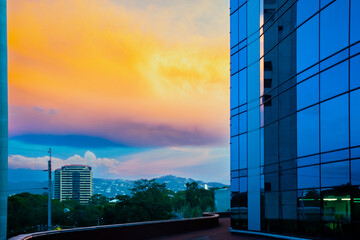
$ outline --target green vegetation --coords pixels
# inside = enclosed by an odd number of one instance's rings
[[[186,191],[173,192],[167,189],[165,184],[158,184],[155,179],[149,180],[143,179],[135,182],[134,186],[131,190],[132,196],[124,195],[119,195],[114,199],[109,199],[100,194],[93,195],[88,205],[80,205],[76,200],[70,200],[61,202],[57,200],[52,200],[52,224],[61,228],[66,228],[90,226],[98,225],[160,220],[179,218],[198,217],[202,216],[203,212],[214,210],[214,194],[212,190],[199,189],[196,182],[186,184]],[[22,193],[8,197],[8,236],[11,237],[20,234],[46,230],[47,218],[47,194],[42,195],[26,193]]]

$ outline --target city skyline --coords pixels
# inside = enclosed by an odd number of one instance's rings
[[[153,1],[145,3],[141,1],[66,1],[46,2],[21,0],[8,2],[9,116],[9,170],[22,168],[41,171],[46,164],[48,146],[53,148],[55,167],[72,163],[88,164],[94,167],[94,177],[136,179],[140,177],[150,178],[170,174],[204,180],[228,183],[229,177],[229,152],[228,147],[229,139],[229,84],[227,79],[229,67],[229,33],[228,3],[216,1],[189,1],[173,2]]]

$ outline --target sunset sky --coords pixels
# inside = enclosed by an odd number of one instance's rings
[[[87,164],[94,167],[94,177],[132,179],[156,177],[169,174],[209,181],[229,182],[229,22],[228,1],[210,0],[145,0],[55,0],[8,0],[9,149],[9,169],[20,169],[43,170],[47,167],[48,148],[52,146],[54,169],[67,163]]]

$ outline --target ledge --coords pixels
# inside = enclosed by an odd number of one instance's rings
[[[122,224],[107,225],[99,226],[87,227],[41,232],[19,235],[9,239],[12,240],[42,240],[47,239],[52,240],[69,239],[67,240],[90,239],[118,239],[122,238],[127,239],[144,239],[165,236],[175,234],[216,227],[219,223],[219,215],[212,213],[204,213],[203,217],[184,219],[171,220],[153,221]]]

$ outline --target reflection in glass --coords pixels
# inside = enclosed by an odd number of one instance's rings
[[[352,160],[351,163],[351,184],[354,185],[360,185],[360,160]]]
[[[230,150],[231,164],[231,170],[238,170],[239,168],[239,145],[238,141],[239,137],[237,136],[231,138]]]
[[[247,99],[247,81],[246,83],[247,75],[247,69],[245,69],[240,72],[239,73],[239,96],[238,94],[239,101],[239,105],[242,105],[246,103]]]
[[[234,136],[238,134],[239,132],[239,115],[234,115],[236,116],[232,116],[231,119],[231,136]]]
[[[311,19],[303,25],[297,29],[297,42],[296,40],[297,46],[297,73],[316,63],[319,61],[319,16],[317,15]]]
[[[352,0],[351,2],[350,19],[350,44],[354,43],[360,40],[360,30],[359,32],[360,26],[360,1],[356,0]]]
[[[319,102],[319,75],[317,75],[297,85],[297,90],[296,88],[297,94],[297,109],[299,110],[303,108],[307,107],[318,102]]]
[[[314,14],[319,10],[319,1],[315,0],[302,0],[297,2],[297,25],[299,25],[302,23]]]
[[[321,206],[319,205],[321,204],[320,199],[320,193],[318,189],[311,189],[309,190],[299,190],[298,193],[298,216],[299,220],[304,221],[320,221]]]
[[[321,60],[340,50],[348,45],[349,35],[349,0],[337,0],[329,6],[320,12],[320,40],[321,38],[320,47],[320,54]]]
[[[348,72],[348,61],[346,61],[333,67],[325,71],[320,74],[320,100],[324,100],[326,99],[342,93],[348,90],[349,73]]]
[[[348,102],[348,94],[343,95],[335,98],[320,104],[321,134],[321,148],[322,152],[348,147],[349,143],[349,133],[348,126],[349,128],[348,120],[349,116],[348,109],[349,109]]]
[[[351,146],[356,146],[360,145],[360,96],[360,90],[357,90],[350,93],[350,135],[351,139],[350,140]]]
[[[301,111],[297,113],[297,151],[298,157],[313,154],[319,152],[319,105]]]
[[[315,165],[317,166],[313,166],[300,168],[297,169],[298,189],[309,188],[316,188],[320,187],[319,165]]]
[[[355,88],[360,87],[360,76],[359,72],[360,66],[360,55],[357,56],[350,59],[350,89],[354,89]]]
[[[239,74],[234,74],[236,75],[231,76],[231,90],[230,88],[231,94],[230,104],[231,110],[239,105],[239,93],[238,95],[239,88],[239,84],[238,80]]]
[[[240,145],[240,169],[248,168],[247,167],[247,134],[241,134],[239,138],[240,142],[239,147]]]
[[[321,165],[321,186],[323,187],[338,186],[343,186],[349,183],[349,162],[348,160],[346,161],[324,164]]]
[[[235,46],[239,41],[239,27],[238,23],[239,11],[237,11],[232,14],[231,13],[230,20],[230,29],[231,33],[230,42],[231,47]]]
[[[344,226],[343,224],[349,224],[351,219],[350,192],[347,187],[337,187],[339,188],[327,189],[322,190],[323,210],[323,215],[322,220],[324,221],[325,229],[328,233],[332,232],[339,233],[343,232]]]

